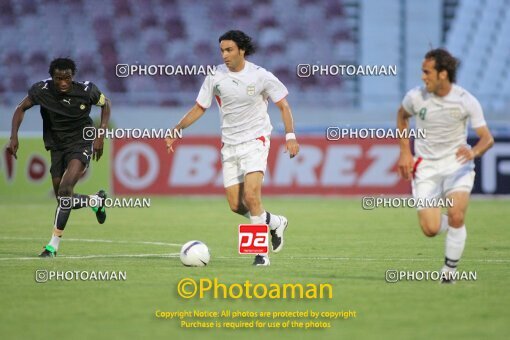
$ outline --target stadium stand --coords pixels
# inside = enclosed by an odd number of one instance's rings
[[[508,74],[510,63],[510,0],[474,1],[449,0],[432,2],[440,5],[430,11],[430,16],[422,17],[430,3],[390,0],[383,2],[371,0],[263,0],[254,2],[162,0],[18,0],[2,0],[0,6],[0,105],[12,106],[19,97],[8,94],[25,92],[32,81],[47,78],[48,63],[55,56],[70,56],[76,59],[79,69],[79,79],[93,80],[116,101],[129,105],[182,106],[193,102],[204,76],[176,77],[154,76],[134,76],[119,79],[115,73],[115,64],[221,64],[216,37],[233,26],[251,33],[259,46],[259,52],[250,59],[272,71],[297,95],[293,102],[350,109],[363,107],[366,102],[379,106],[385,97],[389,107],[395,107],[406,90],[419,83],[419,66],[423,53],[430,45],[445,39],[444,44],[456,55],[460,55],[463,63],[459,73],[459,82],[479,97],[489,115],[500,113],[510,104],[510,78]],[[319,77],[299,78],[296,74],[296,64],[398,64],[399,79],[361,79],[354,77]],[[427,23],[439,31],[422,30]],[[403,5],[409,19],[402,22]],[[443,17],[436,15],[437,11],[444,11]],[[430,23],[437,19],[437,25]]]
[[[458,81],[469,90],[477,94],[486,110],[492,112],[502,112],[510,102],[510,78],[508,72],[510,65],[510,41],[508,37],[510,33],[510,0],[494,0],[485,2],[469,1],[462,1],[458,7],[456,17],[453,21],[451,32],[447,37],[447,46],[453,53],[463,57]]]
[[[354,63],[357,59],[356,33],[358,28],[357,1],[326,0],[318,3],[314,1],[294,0],[284,2],[265,0],[253,4],[237,3],[233,5],[227,0],[208,2],[119,0],[65,1],[24,1],[3,0],[0,6],[1,29],[0,46],[1,73],[6,75],[1,82],[0,91],[24,92],[32,81],[46,78],[48,61],[55,56],[71,56],[77,60],[81,79],[92,79],[108,92],[121,94],[123,100],[135,104],[180,105],[195,96],[203,77],[131,77],[124,79],[117,78],[114,71],[116,63],[165,64],[220,64],[221,60],[217,45],[217,36],[226,29],[225,18],[234,18],[239,28],[253,33],[259,46],[259,52],[252,60],[271,70],[293,90],[306,90],[311,99],[328,90],[332,99],[338,98],[338,93],[345,93],[343,104],[352,105],[354,85],[340,79],[328,78],[303,80],[297,77],[295,65],[302,63]],[[333,23],[322,33],[318,29],[325,20]],[[205,37],[203,32],[219,32],[210,37]],[[319,61],[312,56],[321,56]]]

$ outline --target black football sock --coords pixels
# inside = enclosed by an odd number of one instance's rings
[[[60,230],[64,230],[70,215],[72,198],[70,197],[59,197],[59,205],[57,206],[55,218],[55,227]]]

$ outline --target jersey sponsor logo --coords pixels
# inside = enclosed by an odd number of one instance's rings
[[[255,89],[256,89],[255,85],[248,85],[247,88],[247,95],[251,96],[255,95]]]
[[[455,119],[460,119],[462,115],[462,113],[460,109],[458,108],[452,108],[448,110],[448,111],[451,117]]]
[[[67,98],[69,99],[63,99],[62,101],[68,104],[69,105],[71,105],[71,99]]]
[[[48,83],[46,82],[45,82],[43,87],[41,88],[42,90],[46,89],[47,91],[48,87]]]
[[[86,158],[88,160],[89,160],[91,155],[88,153],[88,150],[86,150],[82,153]]]
[[[253,224],[240,224],[239,229],[238,246],[239,254],[267,254],[269,250],[268,247],[268,225],[263,224],[259,225]]]

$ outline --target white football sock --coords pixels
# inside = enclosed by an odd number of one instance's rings
[[[56,250],[54,251],[58,250],[59,244],[61,239],[62,238],[54,235],[52,235],[52,237],[49,243],[49,245],[53,247]]]
[[[258,216],[251,216],[250,214],[250,220],[252,224],[268,224],[271,230],[275,230],[276,229],[281,225],[282,221],[280,216],[279,215],[271,214],[265,211],[260,215]],[[269,217],[269,223],[267,223],[268,215]]]
[[[441,221],[440,228],[437,234],[437,235],[442,234],[442,233],[447,231],[449,226],[448,223],[448,216],[445,214],[441,214]]]
[[[258,216],[254,215],[250,215],[250,220],[251,224],[266,224],[266,213],[265,211],[260,215]]]
[[[449,227],[446,239],[445,260],[445,264],[451,268],[455,268],[462,255],[464,248],[467,235],[465,225],[461,226],[463,227],[457,228]]]

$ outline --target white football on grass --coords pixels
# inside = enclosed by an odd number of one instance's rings
[[[208,247],[201,241],[194,240],[188,242],[182,246],[180,254],[180,258],[183,265],[187,266],[191,266],[200,267],[205,266],[209,263],[210,259],[210,255]]]

